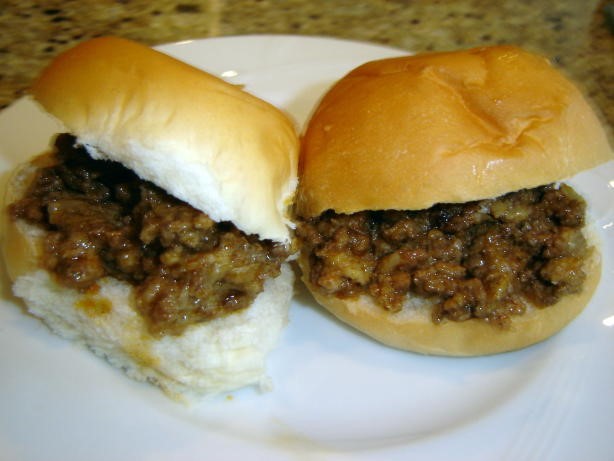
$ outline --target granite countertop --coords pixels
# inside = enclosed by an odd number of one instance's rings
[[[0,74],[0,108],[5,107],[20,97],[41,68],[58,53],[78,42],[95,36],[117,35],[151,45],[187,39],[231,35],[273,33],[331,36],[391,45],[414,51],[455,49],[489,44],[514,43],[545,55],[556,63],[581,86],[603,115],[609,130],[614,124],[614,2],[610,0],[504,0],[495,2],[484,0],[337,0],[331,1],[292,0],[83,0],[41,1],[5,0],[0,5],[0,53],[3,65]]]

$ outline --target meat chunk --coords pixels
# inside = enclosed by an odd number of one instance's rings
[[[82,147],[75,146],[75,138],[61,134],[56,141],[56,161],[54,165],[39,170],[32,185],[23,198],[9,207],[13,219],[21,219],[46,230],[43,264],[64,285],[82,291],[88,290],[102,277],[111,276],[129,283],[135,287],[138,308],[155,335],[180,334],[187,326],[246,308],[262,290],[265,279],[277,276],[289,252],[285,246],[242,233],[230,223],[217,223],[200,211],[173,197],[151,183],[142,180],[119,163],[93,160]]]
[[[326,293],[341,296],[370,294],[381,307],[390,311],[400,311],[408,294],[433,300],[436,306],[432,313],[433,321],[482,319],[505,328],[513,315],[522,315],[528,302],[541,307],[552,305],[563,296],[580,291],[585,277],[582,268],[589,254],[589,249],[583,233],[586,203],[569,185],[550,185],[507,194],[501,197],[462,204],[439,204],[427,210],[417,211],[365,211],[347,215],[328,212],[314,219],[300,221],[297,232],[304,250],[310,255],[311,265],[310,281]]]

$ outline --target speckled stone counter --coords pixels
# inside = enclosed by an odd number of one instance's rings
[[[3,64],[0,73],[0,107],[5,107],[21,96],[39,70],[56,54],[79,41],[96,36],[115,35],[133,39],[151,45],[193,38],[260,33],[276,33],[332,36],[392,45],[416,52],[426,50],[446,50],[490,44],[513,43],[548,56],[584,88],[585,92],[602,113],[610,129],[614,122],[614,4],[611,0],[506,0],[498,1],[476,0],[374,0],[364,1],[344,0],[324,1],[302,0],[72,0],[31,2],[19,0],[0,1],[0,56]]]

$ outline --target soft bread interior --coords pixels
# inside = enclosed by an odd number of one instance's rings
[[[45,270],[34,270],[18,277],[13,286],[14,295],[23,298],[29,312],[44,321],[54,333],[84,345],[113,365],[123,370],[133,379],[152,382],[160,387],[171,397],[188,401],[201,396],[221,393],[254,384],[265,390],[271,386],[266,371],[266,356],[277,344],[280,334],[287,321],[287,312],[292,293],[293,273],[285,263],[281,275],[265,283],[265,288],[250,307],[238,313],[189,327],[180,337],[166,336],[159,339],[149,335],[145,323],[134,307],[133,290],[129,285],[110,278],[102,279],[96,292],[85,294],[59,286]]]

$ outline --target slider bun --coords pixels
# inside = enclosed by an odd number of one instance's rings
[[[321,305],[343,322],[386,345],[400,349],[425,354],[449,356],[481,356],[517,350],[545,340],[559,331],[572,321],[586,306],[594,293],[600,279],[601,267],[597,251],[593,251],[592,258],[586,268],[587,278],[580,293],[563,297],[557,304],[541,309],[529,305],[523,315],[511,317],[510,329],[502,329],[481,320],[473,319],[461,322],[447,321],[436,325],[431,318],[433,303],[425,299],[408,296],[402,310],[396,313],[387,311],[375,303],[371,297],[364,295],[358,298],[340,298],[322,293],[310,283],[308,275],[310,270],[308,259],[304,254],[299,257],[299,263],[303,274],[302,279],[316,300]]]
[[[159,386],[171,397],[189,402],[200,396],[219,393],[254,384],[266,389],[269,384],[265,371],[265,357],[276,345],[280,335],[287,322],[287,313],[293,290],[293,274],[287,262],[283,264],[281,275],[265,282],[264,289],[249,308],[208,322],[189,326],[180,336],[153,337],[135,308],[134,289],[130,284],[108,277],[100,279],[97,292],[83,293],[58,284],[48,272],[40,268],[38,261],[40,255],[43,231],[20,220],[15,222],[4,213],[3,218],[3,248],[8,275],[14,283],[13,290],[16,295],[24,299],[29,311],[44,321],[54,333],[86,346],[134,379],[151,382]],[[22,195],[34,170],[34,164],[29,164],[16,171],[7,190],[6,203],[11,203]],[[46,157],[39,157],[34,163],[44,162]]]
[[[210,216],[215,221],[231,221],[243,232],[280,242],[290,242],[288,211],[296,185],[298,141],[294,125],[282,112],[238,87],[145,46],[123,39],[107,37],[84,42],[57,57],[42,73],[31,89],[32,96],[87,147],[93,157],[118,161],[138,174]]]
[[[499,196],[508,192],[537,186],[564,179],[613,158],[606,135],[597,117],[578,89],[543,58],[511,46],[495,46],[448,53],[434,53],[373,61],[356,68],[335,84],[320,102],[305,131],[299,168],[300,182],[297,200],[297,213],[304,217],[314,217],[329,209],[343,214],[369,209],[426,209],[436,203],[463,202]]]
[[[313,218],[330,209],[339,214],[370,210],[423,210],[437,203],[459,203],[497,197],[510,192],[556,182],[611,159],[612,153],[600,121],[578,89],[543,58],[511,46],[496,46],[454,52],[425,54],[369,62],[351,71],[331,88],[314,111],[303,137],[296,211],[301,218]],[[542,341],[560,330],[581,312],[592,296],[600,278],[599,252],[595,249],[585,268],[587,279],[580,294],[564,296],[556,305],[541,309],[528,305],[525,314],[512,317],[509,331],[476,319],[461,322],[445,321],[437,325],[431,320],[433,302],[408,294],[403,310],[396,313],[386,311],[367,295],[356,298],[341,298],[324,293],[310,282],[310,255],[302,253],[299,258],[303,280],[318,302],[341,320],[383,343],[397,348],[428,354],[467,356],[491,354],[518,349]]]

